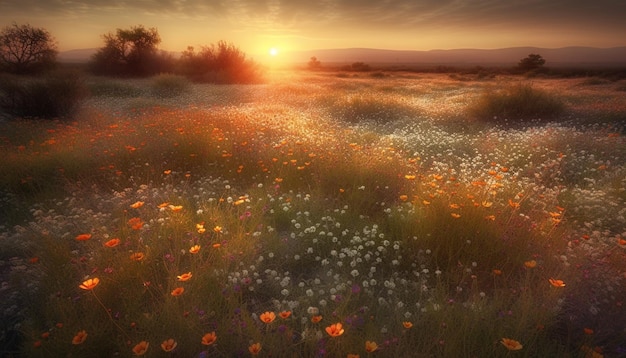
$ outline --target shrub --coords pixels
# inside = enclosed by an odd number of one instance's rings
[[[88,83],[89,92],[93,96],[113,97],[120,98],[131,98],[140,96],[142,93],[142,89],[122,80],[111,80],[100,76],[95,82]]]
[[[488,90],[481,95],[469,108],[469,113],[473,116],[482,120],[492,121],[499,118],[514,119],[530,119],[553,118],[563,113],[565,108],[564,103],[559,97],[534,88],[530,85],[526,84],[521,84],[502,91],[494,91]]]
[[[72,115],[86,95],[87,91],[82,77],[76,71],[57,71],[40,78],[19,79],[8,75],[0,84],[0,105],[9,113],[16,116],[26,117],[49,118],[68,117]]]
[[[189,80],[182,76],[170,74],[160,74],[153,79],[151,86],[151,91],[155,96],[165,98],[178,96],[185,92],[190,91],[190,84]]]

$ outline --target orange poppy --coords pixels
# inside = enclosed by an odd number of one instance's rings
[[[213,229],[214,232],[217,233],[221,233],[223,232],[223,228],[220,226],[215,226]]]
[[[179,296],[183,294],[184,292],[184,288],[182,287],[178,287],[171,291],[171,295],[174,296]]]
[[[269,312],[269,311],[261,314],[259,317],[261,321],[267,324],[271,323],[275,320],[276,316],[277,315],[273,312]]]
[[[405,321],[402,323],[404,328],[408,329],[413,327],[413,326],[412,322],[408,321]]]
[[[320,315],[316,315],[311,317],[311,322],[313,323],[317,323],[321,321],[323,317]]]
[[[86,234],[81,234],[77,235],[75,239],[78,241],[85,241],[89,240],[92,236],[91,234],[85,233]]]
[[[192,277],[192,273],[190,272],[177,276],[177,280],[180,281],[187,281]]]
[[[99,283],[99,278],[92,278],[94,279],[89,279],[85,281],[80,285],[79,284],[79,288],[86,290],[91,290],[95,288]]]
[[[119,245],[121,241],[119,238],[114,238],[104,243],[104,246],[111,248],[115,247]]]
[[[260,352],[262,347],[260,343],[258,342],[249,346],[249,351],[252,355],[256,355]]]
[[[183,206],[181,205],[169,205],[169,208],[174,212],[178,212],[182,210],[183,208]]]
[[[134,355],[141,356],[139,355],[144,355],[148,349],[149,343],[146,341],[142,341],[135,345],[132,350],[134,354]]]
[[[166,340],[161,343],[161,347],[165,352],[169,352],[173,351],[176,347],[177,346],[177,342],[173,339],[172,340],[171,338]]]
[[[145,204],[144,203],[143,201],[138,201],[130,205],[131,208],[136,209],[141,207]]]
[[[189,251],[191,254],[195,254],[199,252],[201,247],[200,245],[196,245],[192,246],[189,250]]]
[[[557,287],[565,287],[565,283],[561,280],[550,278],[549,281],[552,286]]]
[[[144,222],[139,218],[138,217],[134,217],[128,220],[128,225],[134,230],[140,230],[143,226]]]
[[[534,260],[524,261],[524,266],[527,268],[535,268],[537,266],[537,262]]]
[[[82,331],[77,332],[73,338],[72,340],[72,344],[77,345],[82,344],[86,339],[88,335],[86,331],[84,330],[80,330]]]
[[[344,330],[341,323],[335,323],[337,324],[333,324],[325,328],[326,332],[332,337],[336,337],[342,335],[344,332]]]
[[[134,261],[142,261],[145,257],[145,255],[144,254],[140,252],[136,252],[136,253],[131,254],[130,259]]]
[[[282,319],[286,319],[290,317],[292,313],[291,311],[283,311],[279,313],[279,315]]]
[[[216,341],[217,337],[215,332],[209,332],[211,333],[206,333],[202,338],[201,344],[202,343],[203,345],[207,345],[207,346],[212,344]]]
[[[509,350],[520,350],[524,347],[517,341],[512,339],[506,338],[502,338],[501,343]]]
[[[366,341],[365,344],[365,350],[369,353],[371,353],[377,350],[378,348],[378,346],[376,342],[374,341]]]

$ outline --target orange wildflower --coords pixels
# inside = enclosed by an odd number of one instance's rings
[[[520,204],[517,202],[513,202],[510,198],[508,201],[509,206],[514,209],[516,209],[520,207]]]
[[[104,243],[104,246],[111,248],[115,247],[119,245],[121,241],[119,238],[114,238]]]
[[[169,205],[169,208],[174,212],[178,212],[182,210],[183,208],[183,206],[181,205]]]
[[[360,355],[356,354],[349,354],[348,353],[347,358],[360,358]]]
[[[182,287],[178,287],[171,291],[171,295],[174,296],[179,296],[183,294],[184,292],[184,288]]]
[[[399,198],[401,201],[406,201],[408,200],[408,196],[403,194],[404,195],[400,195]]]
[[[535,268],[537,264],[538,263],[534,260],[524,261],[524,266],[527,268]]]
[[[196,245],[192,246],[189,250],[189,251],[191,254],[195,254],[199,252],[201,247],[200,245]]]
[[[413,326],[412,322],[408,321],[405,321],[402,323],[404,328],[409,329],[413,327]]]
[[[72,340],[72,344],[77,345],[82,344],[86,339],[88,335],[86,331],[84,330],[80,330],[82,331],[77,332],[73,338]]]
[[[456,213],[451,213],[451,216],[454,218],[460,218],[461,216],[460,214]]]
[[[80,288],[84,290],[91,290],[95,288],[99,283],[99,278],[92,278],[94,279],[89,279],[83,282],[79,287]]]
[[[260,352],[262,347],[260,343],[258,342],[249,346],[249,351],[252,355],[256,355]]]
[[[182,282],[187,281],[192,277],[192,273],[190,272],[177,276],[177,280]]]
[[[261,314],[259,317],[261,321],[267,324],[271,323],[275,320],[276,316],[277,315],[273,312],[269,312],[269,311]]]
[[[168,207],[169,203],[170,202],[164,202],[160,204],[157,206],[160,210],[161,209]]]
[[[135,355],[139,356],[145,354],[148,348],[149,344],[147,341],[142,341],[135,345],[132,350],[134,354]]]
[[[206,230],[204,226],[204,223],[198,223],[200,224],[196,224],[196,228],[197,232],[201,234],[205,232]]]
[[[140,230],[143,226],[144,222],[139,218],[138,217],[134,217],[128,220],[128,225],[134,230]]]
[[[78,241],[85,241],[89,240],[92,236],[91,234],[85,233],[86,234],[81,234],[77,235],[75,239]]]
[[[166,340],[161,343],[161,347],[165,352],[169,352],[173,351],[176,347],[177,346],[177,342],[173,339],[171,338]]]
[[[215,226],[213,229],[214,232],[217,233],[221,233],[223,232],[223,228],[220,226]]]
[[[378,348],[378,346],[376,342],[374,341],[366,341],[365,344],[365,350],[369,353],[371,353],[377,350]]]
[[[594,330],[590,328],[584,328],[584,330],[583,330],[586,335],[592,335],[594,332]]]
[[[130,259],[134,261],[142,261],[145,257],[145,255],[144,254],[140,252],[136,252],[136,253],[131,254]]]
[[[136,209],[141,207],[145,204],[144,203],[143,201],[138,201],[130,205],[131,208]]]
[[[311,322],[313,323],[317,323],[321,321],[323,317],[320,315],[316,315],[311,317]]]
[[[282,319],[286,319],[290,317],[292,313],[291,311],[283,311],[279,313],[279,315]]]
[[[524,347],[517,341],[512,339],[506,338],[502,338],[501,343],[509,350],[520,350]]]
[[[211,333],[206,333],[202,338],[201,344],[202,343],[203,345],[207,345],[207,346],[212,344],[216,341],[217,337],[215,332],[209,332]]]
[[[502,271],[498,269],[493,269],[492,271],[494,275],[501,275],[502,273]]]
[[[333,324],[325,328],[326,332],[332,337],[336,337],[342,335],[344,332],[344,330],[341,323],[335,323],[337,324]]]
[[[404,176],[406,178],[404,179],[411,180],[415,180],[416,176],[417,175],[414,175],[408,174]]]
[[[565,283],[561,280],[550,278],[549,281],[552,286],[557,287],[565,287]]]

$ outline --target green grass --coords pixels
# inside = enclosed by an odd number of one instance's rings
[[[249,100],[233,105],[233,100],[204,109],[155,108],[148,103],[137,112],[92,112],[71,122],[3,121],[0,142],[2,203],[0,273],[8,299],[0,303],[4,338],[17,331],[20,345],[1,352],[29,356],[132,356],[132,349],[142,341],[150,343],[145,356],[167,355],[159,345],[168,339],[176,340],[175,356],[247,356],[252,343],[261,343],[260,356],[299,357],[367,355],[365,341],[375,341],[379,348],[373,355],[434,357],[582,356],[581,349],[603,349],[608,357],[618,353],[625,336],[615,324],[625,317],[619,306],[624,290],[620,268],[624,258],[619,229],[625,224],[617,209],[623,207],[624,139],[610,128],[595,126],[575,128],[557,124],[516,130],[488,126],[468,132],[424,115],[437,112],[445,97],[435,101],[424,80],[409,91],[389,91],[407,81],[390,77],[354,81],[320,76],[305,82],[241,88]],[[136,107],[138,97],[114,98],[118,107]],[[523,344],[521,351],[508,351],[501,339],[511,338]],[[365,112],[358,126],[341,116],[351,111]],[[330,337],[325,328],[340,322],[345,330],[339,337]],[[277,313],[274,322],[264,323],[259,317],[265,312]],[[85,330],[88,336],[81,344],[71,344],[77,333]],[[96,277],[100,282],[89,291],[78,287]],[[201,338],[214,331],[216,342],[205,346]],[[564,280],[565,287],[553,287],[550,278]],[[360,102],[351,100],[361,88],[366,93]],[[451,91],[477,90],[463,83]],[[429,86],[450,85],[444,77]],[[415,109],[416,101],[436,107]]]

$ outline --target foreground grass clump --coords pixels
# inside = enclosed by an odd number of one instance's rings
[[[469,109],[469,113],[475,117],[485,121],[501,123],[502,120],[541,119],[550,119],[555,118],[563,113],[565,109],[564,102],[557,96],[536,88],[529,84],[518,84],[505,90],[497,91],[486,90]]]
[[[181,95],[190,90],[191,84],[189,80],[185,77],[171,74],[161,74],[152,78],[151,90],[153,94],[158,97],[164,98],[173,97]]]
[[[5,75],[0,79],[0,107],[12,115],[22,117],[51,118],[68,117],[73,114],[87,94],[87,89],[79,73],[72,71],[58,71],[49,73],[40,78],[27,78]]]
[[[255,104],[214,106],[209,110],[159,109],[132,115],[90,112],[78,122],[2,123],[2,205],[1,268],[7,300],[0,303],[7,337],[19,337],[8,352],[34,356],[178,355],[183,357],[271,355],[277,357],[416,356],[575,356],[596,350],[618,355],[625,337],[616,323],[625,315],[619,310],[624,290],[621,263],[624,257],[623,217],[614,214],[624,206],[623,175],[624,137],[603,128],[574,129],[557,125],[523,129],[488,128],[474,133],[454,133],[433,123],[408,123],[405,128],[379,133],[376,126],[348,126],[323,108],[301,106],[312,97],[320,99],[328,87],[315,84],[260,89],[260,95],[249,97]],[[397,94],[396,103],[409,99]]]

